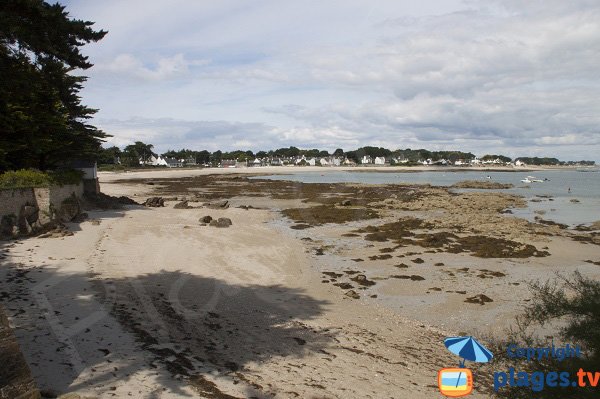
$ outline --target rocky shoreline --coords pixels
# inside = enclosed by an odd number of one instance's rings
[[[435,394],[434,376],[441,366],[455,363],[441,344],[444,336],[463,332],[475,334],[502,329],[528,299],[527,280],[577,268],[588,274],[598,274],[600,261],[595,228],[579,231],[517,218],[503,211],[526,205],[522,198],[493,192],[454,193],[450,188],[410,185],[309,184],[249,178],[232,173],[174,178],[170,173],[140,178],[106,180],[102,187],[108,195],[132,198],[149,206],[127,205],[119,209],[86,210],[89,219],[64,225],[69,235],[15,241],[4,255],[7,266],[2,272],[2,291],[12,299],[7,310],[36,381],[45,391],[95,397],[158,395],[163,398],[199,395],[205,397],[396,397],[410,391],[414,398],[428,398]],[[477,374],[487,379],[485,366]],[[348,379],[363,383],[348,387]],[[482,390],[472,397],[489,397]]]

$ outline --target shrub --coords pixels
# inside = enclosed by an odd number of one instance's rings
[[[29,170],[21,169],[23,170],[9,171],[0,175],[0,188],[4,189],[19,188],[42,187],[46,187],[50,185],[51,181],[50,176],[46,173],[36,170],[29,169]]]
[[[0,189],[30,188],[37,187],[48,187],[52,185],[58,185],[77,184],[82,180],[83,172],[76,170],[64,170],[48,172],[48,173],[32,169],[21,169],[23,170],[10,171],[0,174]]]
[[[496,342],[493,349],[495,354],[499,354],[497,361],[518,370],[532,372],[569,371],[572,381],[579,369],[594,372],[600,371],[600,282],[583,276],[577,271],[569,276],[558,275],[557,279],[543,283],[534,283],[530,285],[533,293],[532,299],[522,315],[517,318],[516,325],[505,340]],[[563,344],[580,345],[584,356],[565,359],[561,361],[552,358],[529,362],[507,358],[504,352],[509,343],[516,343],[521,346],[536,347],[547,347],[553,344],[557,346]],[[549,388],[535,394],[535,398],[597,398],[599,387],[591,387],[589,385],[585,388],[579,387]],[[502,389],[495,395],[512,399],[529,398],[533,395],[527,387]],[[533,333],[549,327],[558,332],[557,336],[544,339]]]

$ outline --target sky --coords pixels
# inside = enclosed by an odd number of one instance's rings
[[[489,153],[516,156],[554,156],[565,160],[600,159],[600,0],[419,0],[218,0],[60,0],[72,17],[96,22],[94,28],[108,30],[105,39],[82,48],[95,66],[83,73],[89,77],[81,94],[85,104],[99,110],[92,123],[113,136],[105,145],[124,146],[138,140],[153,144],[158,152],[184,148],[199,150],[271,149],[290,147],[351,150],[366,145],[400,148],[471,151],[480,156]]]

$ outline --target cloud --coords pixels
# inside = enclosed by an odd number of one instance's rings
[[[148,80],[160,80],[178,77],[182,77],[189,74],[189,70],[190,66],[202,66],[211,63],[207,60],[200,60],[190,61],[186,60],[183,54],[179,53],[171,57],[159,57],[152,66],[147,66],[139,59],[131,54],[120,54],[108,62],[104,63],[100,63],[95,66],[95,71],[99,73],[107,72],[127,78],[138,78]]]
[[[417,146],[519,154],[523,152],[556,156],[600,158],[600,78],[597,71],[600,47],[600,2],[589,0],[533,0],[525,2],[515,0],[427,1],[390,0],[373,3],[359,0],[335,1],[280,2],[275,0],[206,2],[168,1],[146,2],[108,0],[104,2],[66,2],[76,17],[96,20],[98,26],[110,30],[105,40],[88,48],[95,67],[89,71],[90,78],[83,93],[85,102],[101,109],[97,121],[113,120],[104,128],[122,143],[146,131],[159,146],[176,147],[196,145],[214,148],[233,145],[268,148],[293,145],[353,148],[360,145]]]

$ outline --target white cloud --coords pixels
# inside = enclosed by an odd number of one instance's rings
[[[390,147],[416,146],[514,153],[525,152],[555,156],[597,158],[600,151],[600,77],[596,69],[600,54],[600,3],[594,0],[563,0],[421,1],[395,0],[372,2],[358,0],[287,2],[264,0],[253,2],[225,0],[219,2],[159,1],[150,2],[108,0],[104,2],[66,2],[76,17],[95,20],[98,26],[110,30],[105,40],[86,49],[97,66],[91,70],[84,94],[86,102],[101,109],[97,120],[113,120],[105,129],[121,142],[137,138],[131,122],[136,115],[145,121],[137,132],[144,132],[160,146],[181,147],[184,143],[215,147],[249,146],[269,148],[292,145],[321,146],[330,148],[385,144]],[[176,134],[180,128],[191,136]],[[229,135],[216,127],[232,130]]]
[[[139,59],[131,54],[120,54],[110,61],[106,63],[100,63],[95,66],[95,71],[100,73],[107,72],[117,75],[124,75],[125,79],[134,77],[149,80],[160,80],[178,77],[189,74],[189,66],[201,66],[209,64],[209,60],[200,60],[190,61],[186,60],[183,54],[179,53],[171,57],[159,57],[153,65],[147,66]]]

